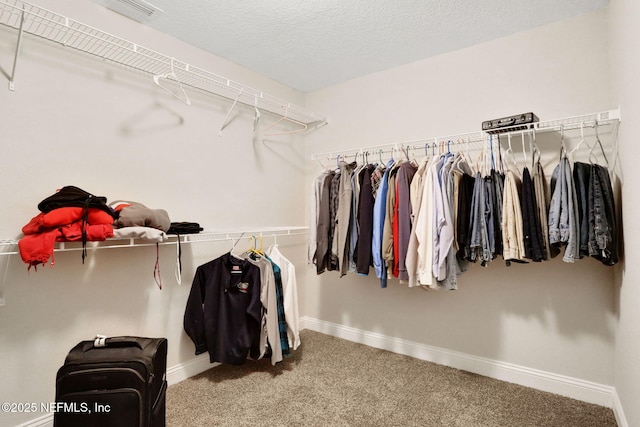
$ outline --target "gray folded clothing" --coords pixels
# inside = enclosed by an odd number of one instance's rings
[[[169,230],[171,223],[169,215],[165,209],[151,209],[140,203],[127,201],[117,201],[110,204],[115,209],[118,216],[114,223],[114,227],[118,228],[136,226],[141,226],[159,229],[165,232]]]

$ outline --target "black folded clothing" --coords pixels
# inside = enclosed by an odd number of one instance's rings
[[[58,208],[65,207],[97,208],[106,212],[115,218],[115,213],[113,209],[106,204],[108,198],[101,196],[96,196],[75,186],[64,186],[55,193],[41,201],[38,205],[38,209],[42,212],[46,213]]]
[[[195,234],[199,233],[204,230],[198,223],[192,222],[171,222],[170,229],[166,232],[169,234],[176,234],[180,235],[185,234]]]

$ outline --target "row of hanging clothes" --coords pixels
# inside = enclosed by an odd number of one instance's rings
[[[513,263],[541,262],[556,257],[564,248],[563,261],[571,263],[583,257],[593,257],[610,266],[618,262],[614,198],[608,168],[595,163],[593,152],[600,140],[588,147],[590,163],[570,162],[561,127],[561,151],[550,181],[546,178],[534,132],[521,133],[523,162],[517,162],[512,148],[511,133],[506,134],[508,148],[503,148],[498,136],[489,135],[474,162],[469,154],[468,141],[449,141],[424,145],[424,158],[419,161],[409,155],[419,147],[404,148],[400,157],[395,149],[386,164],[382,159],[383,150],[379,150],[378,162],[370,162],[366,153],[350,162],[338,155],[336,168],[326,169],[314,180],[309,262],[315,264],[318,275],[328,271],[339,271],[341,277],[350,272],[368,276],[372,267],[382,286],[386,287],[389,278],[395,278],[411,287],[457,289],[457,276],[468,269],[471,262],[485,266],[500,256],[508,267]],[[583,145],[584,137],[573,151]]]
[[[259,247],[254,236],[251,248],[241,254],[234,253],[235,244],[230,252],[197,267],[184,314],[184,329],[195,345],[195,354],[209,353],[210,361],[238,365],[250,360],[269,358],[274,365],[290,355],[300,344],[296,273],[293,263],[282,254],[276,242],[266,251],[262,251],[262,236]]]

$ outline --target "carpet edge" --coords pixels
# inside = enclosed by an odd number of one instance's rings
[[[614,410],[618,419],[617,410],[621,411],[621,418],[624,419],[621,405],[614,405],[615,395],[615,387],[514,364],[405,340],[330,322],[304,316],[301,320],[301,326],[307,329],[377,348],[450,367],[467,371],[499,380],[516,384],[606,407]]]

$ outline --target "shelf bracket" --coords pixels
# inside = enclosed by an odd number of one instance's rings
[[[11,74],[9,78],[9,90],[15,91],[15,87],[14,80],[15,80],[17,64],[20,52],[21,45],[22,43],[22,39],[24,31],[23,30],[25,18],[25,11],[23,7],[21,14],[20,22],[14,60]]]

